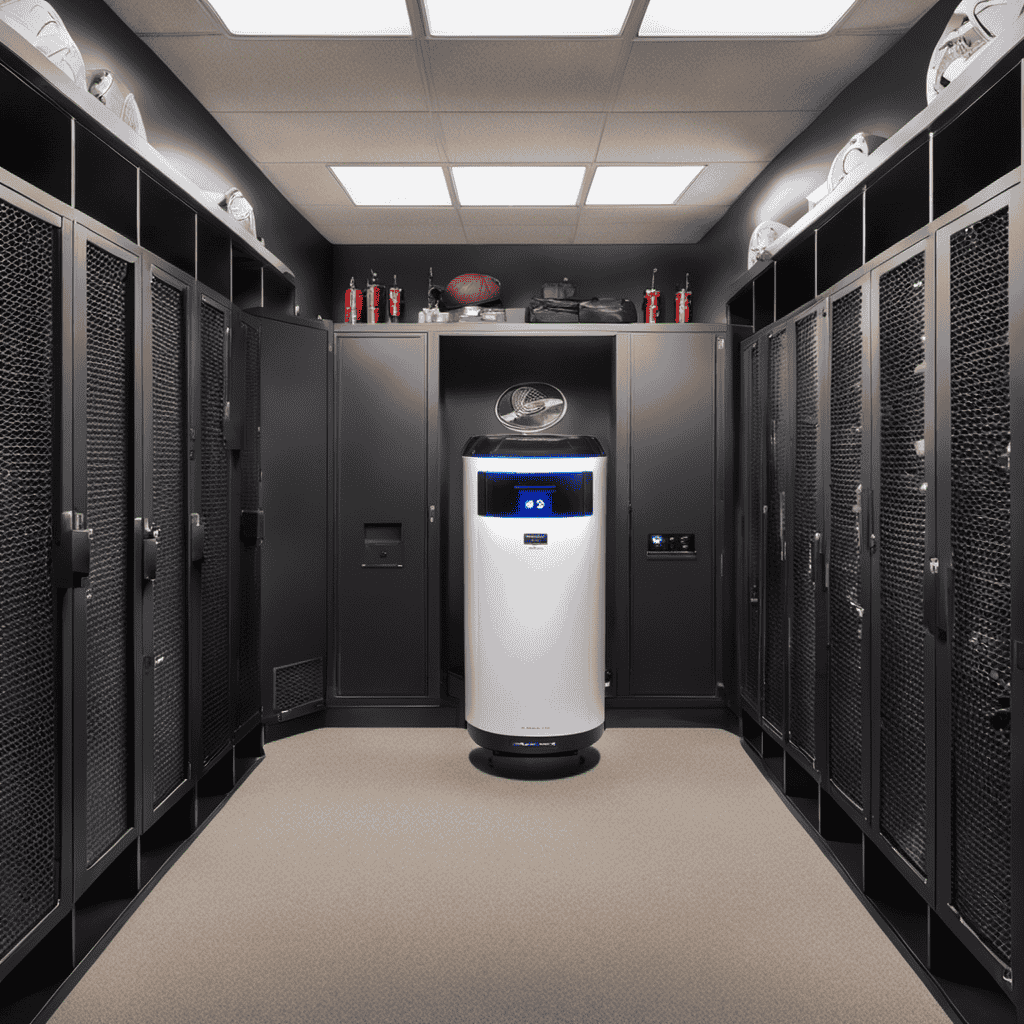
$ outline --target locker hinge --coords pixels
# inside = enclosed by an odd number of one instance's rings
[[[84,514],[72,511],[66,511],[61,514],[60,532],[56,543],[51,546],[51,576],[53,585],[63,589],[72,589],[81,586],[83,578],[89,576],[92,529],[84,529]]]

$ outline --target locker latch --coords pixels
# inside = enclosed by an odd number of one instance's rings
[[[241,515],[241,538],[243,543],[249,546],[261,544],[264,538],[264,510],[242,510]]]
[[[143,568],[143,579],[151,581],[156,579],[157,574],[159,529],[152,528],[148,520],[143,520],[142,560]]]
[[[51,574],[53,585],[65,589],[71,589],[81,586],[83,577],[89,576],[90,566],[90,543],[93,531],[89,529],[84,529],[84,514],[66,510],[61,516],[59,541],[51,547]]]
[[[191,559],[193,563],[201,562],[204,557],[204,537],[205,533],[203,523],[202,525],[199,513],[191,513],[190,533],[191,549]]]

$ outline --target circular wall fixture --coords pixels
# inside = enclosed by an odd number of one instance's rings
[[[495,415],[506,428],[522,432],[539,432],[553,426],[563,418],[567,408],[567,403],[564,395],[558,388],[546,383],[534,382],[514,385],[505,390],[496,402]]]

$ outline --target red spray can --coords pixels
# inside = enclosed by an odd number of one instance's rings
[[[652,275],[652,287],[645,292],[645,323],[658,323],[659,310],[658,301],[660,297],[660,291],[655,290],[654,283],[657,268],[654,268]]]
[[[393,282],[393,286],[389,288],[388,297],[389,320],[392,322],[399,322],[401,314],[402,289],[397,286],[397,275],[394,275]]]
[[[357,323],[361,322],[362,309],[363,305],[363,296],[362,291],[356,288],[354,277],[350,281],[350,286],[345,293],[345,297],[344,318],[346,323]]]
[[[691,318],[692,293],[689,288],[689,277],[687,273],[684,288],[676,293],[675,323],[689,323]]]
[[[377,273],[371,270],[372,280],[367,283],[366,290],[366,305],[367,323],[375,324],[380,322],[381,302],[381,296],[382,288],[376,283]]]

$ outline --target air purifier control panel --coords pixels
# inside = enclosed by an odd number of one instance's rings
[[[695,534],[671,533],[656,533],[648,535],[647,550],[646,554],[648,559],[696,559]]]

